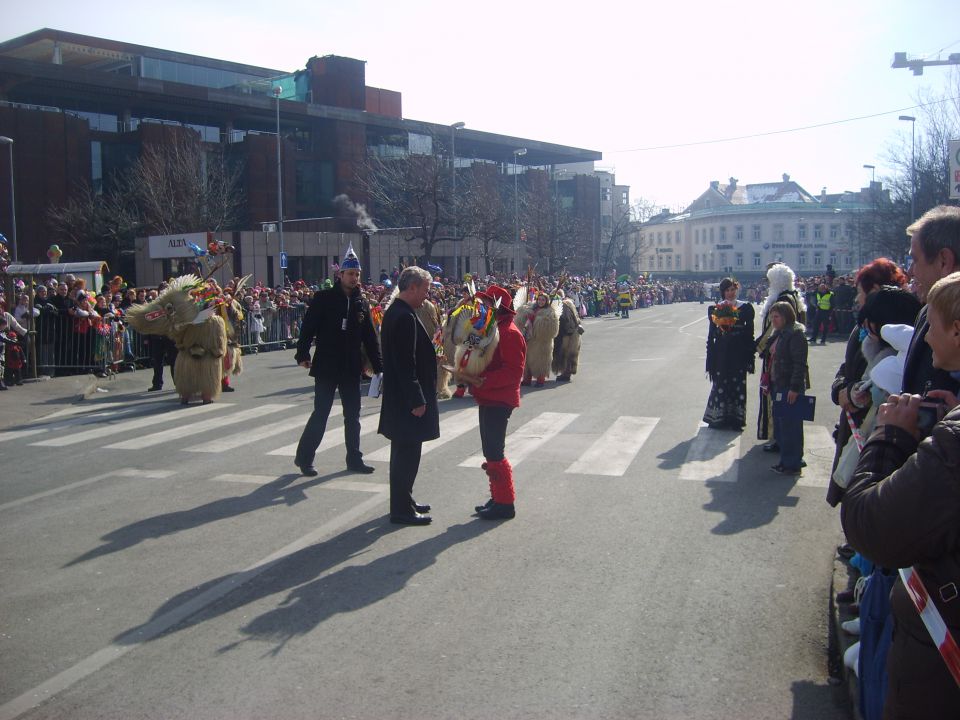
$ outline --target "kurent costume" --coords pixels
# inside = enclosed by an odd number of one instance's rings
[[[577,373],[579,357],[581,346],[581,336],[584,332],[577,309],[570,298],[564,298],[561,307],[558,333],[554,341],[552,367],[558,382],[569,382],[572,375]]]
[[[768,393],[771,369],[768,348],[771,336],[774,330],[769,313],[770,308],[778,301],[785,301],[793,306],[799,323],[804,324],[806,320],[806,308],[794,285],[795,275],[789,267],[781,263],[776,263],[767,270],[767,277],[769,284],[769,293],[761,314],[761,333],[755,344],[762,362],[759,396],[757,438],[761,440],[771,439],[773,434],[772,399]]]
[[[551,368],[554,340],[558,335],[560,324],[557,308],[546,293],[541,292],[535,295],[531,302],[523,304],[517,312],[515,322],[522,333],[526,342],[526,355],[523,379],[521,384],[527,386],[531,385],[532,379],[536,377],[536,387],[542,387]]]
[[[751,303],[738,303],[734,302],[710,305],[708,311],[709,327],[706,352],[706,371],[713,382],[703,419],[710,427],[742,430],[746,421],[746,374],[754,371],[754,311]]]
[[[299,440],[294,462],[307,475],[318,474],[313,465],[316,451],[322,440],[335,395],[338,390],[343,408],[347,468],[359,472],[373,472],[372,468],[363,463],[360,448],[360,383],[362,372],[361,343],[375,373],[382,373],[381,354],[369,307],[357,286],[348,295],[339,278],[330,288],[317,291],[303,319],[295,357],[297,364],[310,361],[310,374],[315,380],[314,409]],[[351,245],[344,256],[340,270],[360,270],[360,263]],[[316,338],[316,347],[311,361],[310,348]]]
[[[506,430],[511,413],[520,403],[520,386],[525,362],[526,344],[522,334],[514,323],[515,314],[512,308],[512,299],[508,290],[492,285],[482,294],[492,304],[498,304],[496,324],[498,338],[484,368],[479,373],[481,385],[471,385],[470,392],[478,403],[481,444],[485,461],[482,466],[488,476],[491,498],[486,504],[475,508],[478,515],[485,519],[509,519],[515,517],[515,491],[512,467],[504,454]]]
[[[174,279],[166,290],[153,301],[140,305],[133,305],[126,311],[130,326],[142,334],[164,335],[174,340],[177,352],[174,368],[174,383],[182,403],[186,404],[193,396],[200,396],[205,404],[220,396],[223,360],[227,350],[227,327],[221,311],[224,300],[215,284],[207,284],[195,275],[186,275]]]

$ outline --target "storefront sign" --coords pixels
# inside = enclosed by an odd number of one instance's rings
[[[148,255],[150,259],[160,259],[194,257],[194,252],[190,247],[190,243],[204,249],[206,245],[206,233],[202,232],[172,235],[148,236]]]

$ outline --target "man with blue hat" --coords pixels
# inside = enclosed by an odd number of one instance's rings
[[[340,276],[332,286],[316,292],[304,317],[295,355],[296,362],[309,370],[315,381],[314,409],[300,438],[294,462],[304,476],[318,475],[314,465],[315,454],[322,440],[335,395],[338,390],[343,408],[347,468],[355,472],[372,473],[374,468],[363,463],[360,447],[360,384],[362,373],[361,344],[375,372],[382,373],[382,363],[378,340],[367,304],[360,292],[361,265],[351,243],[340,266]],[[313,339],[317,341],[312,360],[309,355]]]

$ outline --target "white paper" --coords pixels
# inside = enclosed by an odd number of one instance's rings
[[[380,373],[371,378],[368,393],[368,397],[375,398],[379,397],[381,393],[382,377],[382,373]]]

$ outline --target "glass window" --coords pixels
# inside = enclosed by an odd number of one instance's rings
[[[672,269],[672,255],[667,253],[666,258],[666,269]]]
[[[822,264],[823,260],[822,252],[815,252],[813,256],[813,263],[815,268],[820,268]]]
[[[784,229],[782,223],[778,223],[773,225],[773,240],[777,242],[782,242],[784,238]]]
[[[817,224],[814,227],[814,231],[813,240],[822,240],[823,235],[822,226],[823,225]]]
[[[727,262],[727,252],[721,252],[719,256],[720,267],[724,269],[728,267]]]
[[[848,255],[844,257],[844,265],[847,269],[848,268],[852,267],[852,256]]]
[[[836,224],[831,224],[829,228],[829,236],[831,240],[835,240],[839,238],[840,232],[840,225]]]
[[[658,254],[657,259],[657,265],[658,269],[663,269],[663,256]]]
[[[667,231],[666,236],[666,240],[668,246],[672,243],[672,233],[671,231]]]
[[[761,257],[760,253],[753,253],[752,260],[753,258],[753,268],[761,268]]]
[[[714,228],[710,226],[709,231],[709,242],[712,243],[714,242]]]
[[[752,225],[752,238],[755,242],[761,240],[761,225]]]
[[[93,191],[97,194],[102,194],[103,188],[102,146],[101,141],[91,141],[91,183]]]
[[[735,266],[738,268],[743,268],[744,264],[744,258],[743,253],[735,253]]]
[[[677,255],[679,256],[676,256],[675,264],[675,268],[678,270],[682,269],[681,268],[681,256]]]
[[[720,228],[719,226],[719,241],[721,242],[725,242],[726,240],[726,228],[725,226],[721,226]]]
[[[738,241],[742,241],[744,238],[744,230],[743,226],[735,226],[735,239]]]
[[[804,224],[799,224],[798,227],[797,236],[799,240],[805,240],[807,237],[807,226]]]
[[[800,251],[798,255],[798,266],[804,269],[807,265],[808,257],[807,251]]]

